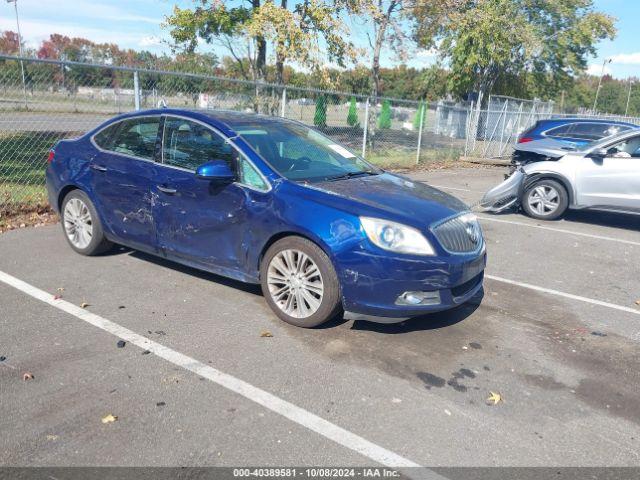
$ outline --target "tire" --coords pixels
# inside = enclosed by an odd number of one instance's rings
[[[60,212],[62,228],[66,239],[73,250],[83,255],[90,256],[100,254],[112,248],[113,244],[106,239],[98,214],[93,204],[87,195],[82,191],[77,189],[68,193],[63,200]]]
[[[523,209],[527,215],[533,218],[543,220],[554,220],[562,216],[568,208],[569,200],[567,190],[562,184],[555,180],[549,179],[543,179],[534,182],[530,185],[526,187],[521,203]]]
[[[342,312],[340,287],[334,267],[325,252],[310,240],[296,236],[290,236],[277,241],[268,249],[261,262],[260,273],[262,292],[269,306],[280,319],[295,326],[310,328],[320,325],[334,318]]]

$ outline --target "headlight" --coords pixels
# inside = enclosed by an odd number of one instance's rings
[[[428,240],[424,237],[420,231],[414,228],[394,222],[385,220],[368,217],[360,217],[363,228],[369,238],[374,244],[383,249],[394,252],[419,255],[435,255],[435,252]]]

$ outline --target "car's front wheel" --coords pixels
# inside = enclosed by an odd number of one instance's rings
[[[105,238],[98,214],[93,204],[87,195],[82,190],[72,190],[65,197],[62,203],[61,210],[61,218],[63,230],[66,238],[71,247],[77,252],[84,255],[95,255],[104,252],[112,247],[112,243]]]
[[[543,179],[533,183],[526,188],[521,202],[523,210],[531,217],[544,220],[553,220],[562,216],[568,207],[568,194],[564,186],[555,180],[549,179]]]
[[[312,242],[302,237],[290,236],[276,241],[267,251],[261,263],[261,284],[263,293],[268,304],[280,319],[297,326],[311,328],[326,322],[341,313],[340,286],[332,263],[322,249]]]

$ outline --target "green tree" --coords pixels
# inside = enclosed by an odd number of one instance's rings
[[[348,110],[347,120],[347,124],[350,126],[355,126],[359,125],[359,121],[357,113],[357,107],[356,100],[353,96],[350,101],[349,112]]]
[[[325,95],[319,95],[316,99],[314,117],[313,121],[315,126],[322,127],[326,127],[326,120],[327,98]]]
[[[413,127],[415,131],[420,130],[421,122],[424,128],[424,121],[426,118],[426,106],[427,108],[426,102],[422,101],[419,106],[414,116],[413,123]]]
[[[197,47],[199,39],[225,49],[237,63],[238,69],[246,79],[266,80],[267,70],[266,62],[268,48],[275,54],[276,66],[276,82],[283,83],[285,62],[289,60],[312,69],[320,69],[329,60],[343,67],[346,59],[355,60],[357,51],[349,40],[349,34],[340,16],[342,1],[336,2],[317,0],[307,0],[292,2],[281,0],[276,4],[273,0],[250,0],[247,5],[229,6],[230,2],[221,2],[217,0],[200,0],[194,9],[175,7],[172,15],[167,18],[165,24],[176,44],[192,51]]]
[[[391,128],[391,106],[389,100],[383,100],[382,107],[379,115],[378,122],[378,128],[383,129],[387,129]]]
[[[471,91],[479,92],[480,100],[489,93],[501,77],[519,78],[523,75],[530,76],[540,94],[551,94],[571,83],[575,74],[586,69],[588,57],[596,53],[596,44],[603,39],[612,39],[615,35],[614,18],[593,9],[593,0],[465,0],[459,9],[449,14],[447,21],[435,27],[442,42],[439,47],[440,56],[448,60],[450,67],[449,87],[456,93],[461,94]],[[423,43],[428,44],[433,38],[427,34]]]

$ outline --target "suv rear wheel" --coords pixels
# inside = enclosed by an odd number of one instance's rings
[[[543,179],[534,182],[526,188],[521,202],[523,210],[531,217],[544,220],[553,220],[562,216],[568,207],[568,194],[564,186],[557,181],[550,179]]]

